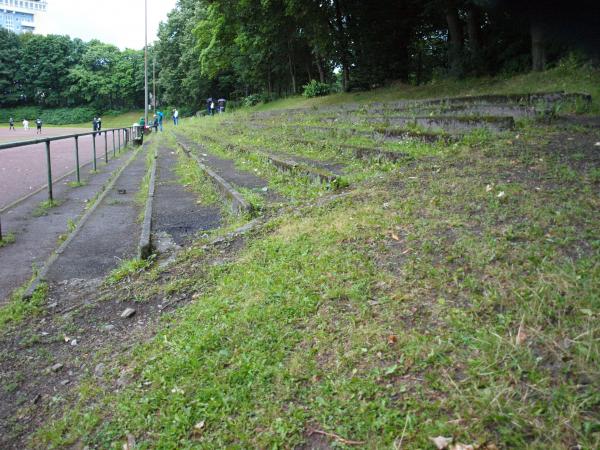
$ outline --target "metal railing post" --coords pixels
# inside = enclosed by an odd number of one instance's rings
[[[108,148],[107,135],[107,131],[104,132],[105,150],[105,163],[108,164]]]
[[[116,151],[115,140],[115,131],[113,128],[112,133],[113,149],[113,159],[116,155]]]
[[[53,200],[52,179],[51,158],[50,149],[50,142],[48,139],[46,142],[46,153],[47,165],[48,187],[48,193],[50,202],[54,201]]]
[[[94,172],[97,171],[97,161],[96,142],[96,135],[94,132],[93,137],[93,168]]]
[[[75,136],[75,151],[76,165],[77,183],[79,184],[81,183],[80,172],[79,152],[78,140],[78,136]]]
[[[123,130],[119,129],[118,132],[118,149],[120,152],[121,148],[121,131]]]

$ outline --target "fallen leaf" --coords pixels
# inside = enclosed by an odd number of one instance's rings
[[[491,192],[493,189],[493,185],[489,184],[486,187],[486,192]]]
[[[459,443],[450,446],[449,449],[450,450],[475,450],[475,447],[472,445],[467,445]]]
[[[205,422],[206,421],[202,420],[195,425],[192,431],[192,437],[195,438],[200,438],[202,435],[204,431],[205,427]]]
[[[396,343],[398,339],[397,336],[393,335],[389,335],[387,339],[389,344],[394,344]]]
[[[135,437],[131,434],[127,434],[127,442],[123,444],[123,450],[134,450],[136,444]]]
[[[393,239],[397,241],[401,240],[400,239],[398,235],[393,232],[392,233],[391,235],[392,239]]]
[[[521,323],[518,330],[515,342],[517,346],[522,345],[527,340],[528,336],[526,332],[522,323]]]
[[[497,198],[501,199],[505,197],[506,195],[507,194],[503,191],[502,190],[499,194],[498,192]]]
[[[452,438],[447,438],[440,436],[433,438],[428,438],[431,440],[438,450],[444,450],[448,448],[452,440]]]

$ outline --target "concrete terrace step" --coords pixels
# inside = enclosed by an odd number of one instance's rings
[[[222,216],[220,206],[206,206],[198,204],[197,195],[180,184],[176,170],[178,156],[175,150],[162,145],[158,150],[156,180],[152,216],[152,237],[153,245],[159,252],[174,245],[183,246],[190,242],[198,232],[215,229],[221,225]]]
[[[269,203],[280,203],[286,199],[269,189],[267,180],[252,173],[236,168],[234,161],[218,157],[210,153],[206,146],[194,141],[187,137],[182,135],[177,135],[178,141],[183,144],[192,155],[197,155],[199,163],[212,170],[227,182],[233,185],[253,190],[261,195]],[[227,143],[219,141],[213,138],[206,138],[207,142],[221,143],[226,147]]]
[[[75,173],[53,186],[55,200],[60,204],[50,209],[44,215],[36,216],[34,213],[41,203],[47,200],[47,191],[42,191],[7,209],[2,212],[3,233],[15,233],[15,242],[0,249],[0,304],[6,301],[11,291],[24,284],[33,276],[32,267],[40,268],[60,244],[59,238],[67,233],[71,223],[77,223],[93,199],[104,190],[112,176],[126,163],[130,154],[123,152],[115,159],[111,159],[107,165],[103,163],[98,165],[98,172],[92,173],[87,169],[81,171],[83,185],[71,188],[68,183],[76,181]]]
[[[233,167],[233,162],[212,156],[210,165],[205,162],[209,157],[209,153],[201,153],[202,156],[198,155],[196,150],[199,144],[194,144],[182,136],[177,135],[177,144],[187,153],[190,158],[194,159],[200,168],[209,178],[223,197],[229,200],[231,204],[232,212],[238,214],[252,213],[253,207],[235,187],[232,183],[232,179],[246,183],[246,186],[256,186],[257,181],[263,185],[263,180],[248,172],[240,173]],[[201,146],[201,150],[206,150]],[[266,187],[266,181],[263,186]]]
[[[137,152],[131,163],[125,169],[116,180],[114,184],[68,245],[62,251],[48,269],[44,277],[47,281],[56,282],[78,278],[98,278],[106,275],[123,261],[136,257],[136,251],[141,227],[137,220],[140,207],[134,199],[147,172],[146,165],[146,153],[145,148]]]
[[[344,164],[320,161],[297,155],[292,155],[286,152],[272,150],[245,145],[244,146],[226,142],[226,147],[234,151],[244,153],[253,153],[261,156],[280,170],[285,172],[296,173],[308,176],[311,179],[318,182],[330,184],[332,186],[336,186],[342,174]],[[208,141],[219,142],[214,138],[203,135],[202,138]]]

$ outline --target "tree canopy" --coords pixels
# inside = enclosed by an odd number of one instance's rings
[[[157,40],[151,49],[150,63],[156,63],[159,104],[178,106],[182,111],[192,112],[201,109],[207,97],[268,99],[298,93],[312,80],[344,90],[371,89],[395,79],[419,85],[437,78],[509,74],[532,70],[543,70],[570,52],[581,52],[597,62],[600,50],[600,3],[595,0],[543,0],[370,0],[179,0],[176,7],[160,26]],[[0,29],[0,106],[31,105],[46,107],[87,106],[103,110],[142,107],[144,102],[143,50],[123,50],[98,41],[84,42],[64,36],[16,35]]]
[[[144,106],[144,52],[135,50],[120,50],[116,47],[95,40],[87,43],[67,36],[23,34],[18,35],[0,28],[0,106],[37,106],[49,108],[58,107],[89,106],[102,111],[110,109],[125,109]]]
[[[600,47],[598,36],[599,6],[592,0],[557,1],[475,0],[374,0],[367,2],[357,0],[179,0],[176,8],[161,27],[157,47],[161,89],[167,102],[182,104],[199,110],[204,96],[226,96],[238,98],[252,94],[262,94],[265,98],[298,93],[309,80],[338,84],[345,90],[373,88],[393,79],[419,84],[440,76],[464,77],[541,70],[572,51],[584,50],[593,57]]]

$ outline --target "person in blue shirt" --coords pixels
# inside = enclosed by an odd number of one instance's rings
[[[163,129],[163,124],[164,114],[162,111],[158,111],[157,113],[158,117],[158,123],[159,129],[162,133]]]

